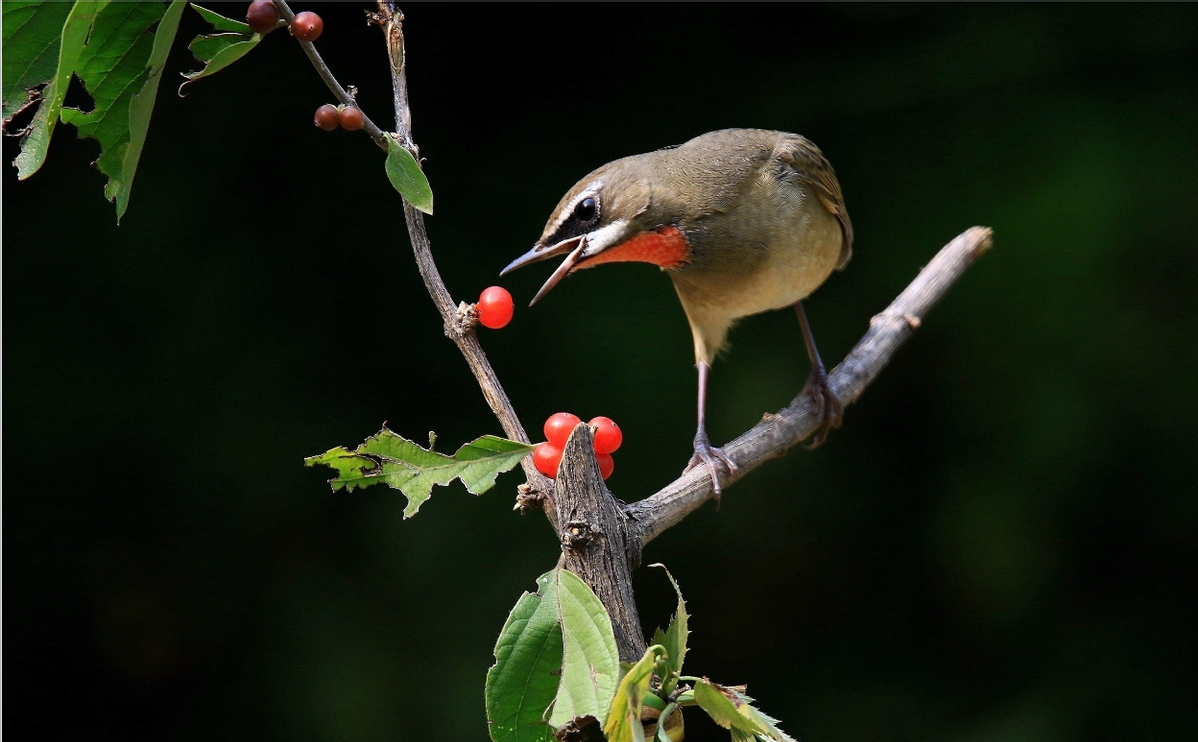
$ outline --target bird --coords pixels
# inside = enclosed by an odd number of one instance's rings
[[[721,464],[734,474],[738,468],[723,449],[712,446],[706,430],[706,400],[710,368],[736,320],[763,312],[794,307],[812,368],[804,387],[822,407],[822,421],[810,447],[818,447],[843,420],[843,406],[830,387],[802,302],[836,270],[842,270],[852,257],[853,229],[835,171],[816,145],[798,134],[760,129],[726,129],[700,135],[682,144],[618,159],[594,170],[568,190],[550,216],[535,246],[502,269],[500,276],[523,266],[564,254],[565,258],[529,303],[533,305],[570,273],[608,263],[629,261],[653,263],[670,276],[691,328],[698,376],[698,421],[693,454],[684,471],[706,465],[717,501],[721,494],[718,468]]]

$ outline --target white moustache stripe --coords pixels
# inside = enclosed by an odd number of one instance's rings
[[[624,236],[628,223],[624,218],[613,222],[586,235],[586,246],[581,257],[585,258],[593,256],[612,246],[624,241]]]

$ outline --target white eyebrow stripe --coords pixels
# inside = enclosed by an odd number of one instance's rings
[[[588,197],[596,199],[598,205],[598,192],[602,185],[602,181],[597,181],[590,184],[581,192],[575,196],[561,212],[548,230],[549,235],[555,234],[562,226],[573,214],[574,210],[581,201]]]

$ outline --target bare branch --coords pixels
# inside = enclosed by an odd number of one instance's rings
[[[990,248],[992,233],[989,228],[973,227],[957,237],[942,249],[903,292],[881,313],[872,318],[869,330],[844,360],[828,375],[832,389],[846,406],[855,401],[886,365],[899,346],[920,326],[922,319],[973,262]],[[734,476],[723,472],[720,481],[723,490],[769,459],[779,456],[817,430],[822,422],[819,405],[804,393],[776,415],[771,415],[723,448],[739,468]],[[639,544],[647,543],[677,523],[715,495],[707,467],[698,467],[651,496],[628,506],[626,511],[635,521]]]

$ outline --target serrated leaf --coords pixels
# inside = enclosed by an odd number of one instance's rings
[[[545,720],[545,713],[556,695],[559,686],[563,652],[562,634],[558,619],[555,570],[538,577],[538,594],[524,593],[509,615],[494,650],[496,662],[488,671],[486,683],[486,705],[490,736],[494,742],[552,742],[554,738],[552,729]]]
[[[72,75],[96,14],[105,3],[80,2],[66,6],[70,11],[61,28],[55,71],[42,93],[42,101],[21,142],[21,151],[15,159],[19,179],[26,179],[39,170],[46,158],[50,141],[59,119],[63,103]],[[5,4],[6,14],[10,4]]]
[[[224,17],[212,11],[192,3],[191,6],[220,33],[198,36],[189,43],[189,49],[197,60],[206,63],[202,69],[182,75],[187,79],[179,89],[181,95],[184,87],[194,81],[211,75],[227,67],[247,54],[262,40],[262,36],[252,32],[248,24]]]
[[[161,2],[105,3],[97,11],[87,42],[80,51],[75,71],[88,90],[95,104],[94,110],[88,113],[64,107],[60,119],[77,127],[80,136],[95,138],[100,144],[102,152],[96,164],[109,179],[105,189],[105,197],[116,202],[118,223],[126,209],[136,169],[145,140],[163,66],[176,32],[184,5],[183,0],[176,0],[165,7]]]
[[[726,729],[731,729],[733,740],[751,740],[755,737],[774,742],[795,742],[777,727],[778,721],[762,713],[752,706],[748,696],[733,689],[715,684],[706,679],[702,679],[695,684],[694,693],[695,701],[717,724]]]
[[[549,723],[556,729],[575,719],[590,716],[601,724],[605,722],[615,694],[619,676],[619,658],[610,618],[602,603],[582,580],[568,570],[560,569],[556,571],[558,585],[557,594],[559,616],[563,637],[563,660],[561,681]]]
[[[7,123],[13,115],[36,96],[30,89],[49,83],[55,76],[63,26],[73,6],[67,3],[33,2],[3,2],[2,7],[3,42],[2,61],[3,65],[2,110],[3,120]]]
[[[386,161],[386,173],[393,187],[416,209],[431,215],[433,208],[433,195],[426,177],[411,153],[392,137],[388,137],[388,153]]]
[[[610,707],[603,731],[607,742],[645,742],[644,731],[641,721],[641,710],[645,694],[648,693],[655,663],[666,651],[661,645],[655,645],[648,648],[642,658],[627,671],[619,684]]]
[[[339,447],[304,460],[306,466],[327,465],[337,470],[338,476],[329,481],[334,491],[343,489],[349,490],[381,483],[402,491],[409,501],[404,513],[405,518],[412,517],[429,496],[434,485],[445,485],[459,478],[471,494],[481,494],[493,486],[498,475],[515,467],[532,450],[534,446],[494,436],[484,436],[464,445],[451,456],[428,450],[384,427],[378,434],[369,438],[354,451]]]
[[[658,563],[649,566],[662,568],[666,572],[667,576],[675,590],[678,599],[676,611],[667,629],[663,634],[659,629],[655,634],[653,641],[664,646],[667,656],[665,662],[671,672],[675,674],[680,674],[683,666],[689,636],[688,619],[685,602],[678,584],[669,571],[664,565]],[[671,682],[668,692],[674,690]]]

